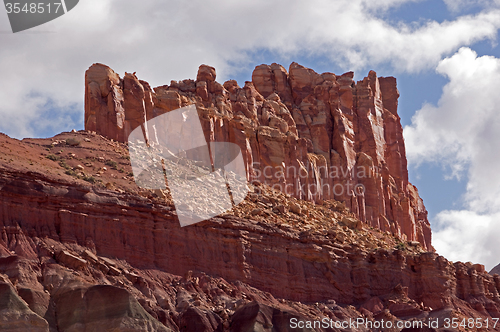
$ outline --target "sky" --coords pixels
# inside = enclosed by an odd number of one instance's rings
[[[357,81],[373,69],[381,76],[396,76],[400,92],[399,112],[403,126],[411,181],[417,186],[427,208],[433,231],[433,244],[438,253],[453,261],[481,263],[489,270],[500,262],[500,176],[497,172],[500,164],[500,94],[497,90],[500,79],[500,49],[498,45],[500,24],[500,0],[318,0],[186,1],[164,0],[135,1],[129,0],[82,0],[75,8],[57,19],[29,30],[13,34],[5,10],[0,9],[0,131],[14,138],[52,136],[60,132],[83,128],[84,71],[96,61],[108,65],[121,75],[125,72],[134,72],[153,86],[167,84],[172,80],[195,78],[199,64],[207,64],[217,68],[217,81],[236,79],[241,84],[250,79],[253,68],[262,63],[279,63],[287,67],[294,61],[320,72],[330,71],[339,74],[353,70]]]

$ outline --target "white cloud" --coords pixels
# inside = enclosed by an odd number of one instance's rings
[[[404,25],[392,26],[377,16],[380,12],[413,0],[386,0],[378,2],[364,0],[270,1],[258,0],[245,2],[220,0],[208,2],[200,0],[180,1],[84,0],[65,16],[34,29],[16,34],[5,33],[9,28],[6,14],[0,15],[0,60],[0,101],[0,130],[16,137],[31,136],[50,131],[54,133],[81,125],[83,101],[83,73],[93,62],[101,62],[109,65],[122,75],[124,71],[136,71],[140,77],[156,85],[169,83],[171,79],[194,78],[199,64],[204,63],[216,66],[220,80],[228,79],[228,74],[252,64],[251,52],[257,50],[269,50],[291,58],[295,55],[307,53],[328,57],[334,62],[341,63],[347,70],[384,63],[388,63],[400,70],[417,71],[435,66],[440,59],[460,47],[481,40],[494,38],[500,26],[500,11],[492,9],[473,16],[462,16],[451,22],[427,22],[420,26]],[[48,111],[54,112],[59,121],[47,122]],[[69,112],[72,120],[66,121]],[[50,101],[52,108],[46,106]]]
[[[450,81],[445,86],[437,106],[426,104],[414,115],[411,126],[405,127],[404,132],[409,162],[416,164],[424,162],[438,162],[450,167],[458,177],[466,170],[467,174],[466,210],[456,211],[443,211],[437,215],[434,231],[434,243],[437,250],[449,258],[474,261],[478,259],[490,267],[499,263],[498,253],[500,249],[498,239],[500,232],[500,159],[500,97],[497,84],[500,80],[500,59],[490,56],[478,57],[476,53],[468,48],[461,48],[456,54],[441,61],[437,67],[437,72],[448,77]]]
[[[500,260],[498,256],[499,249],[498,240],[500,237],[500,229],[499,225],[500,213],[495,213],[483,215],[470,211],[462,210],[464,211],[443,211],[437,215],[436,220],[438,228],[433,230],[433,244],[436,248],[438,253],[453,261],[470,261],[474,263],[480,262],[486,265],[488,271],[498,264]]]
[[[476,53],[468,48],[461,48],[456,54],[441,61],[437,68],[437,72],[448,77],[450,81],[445,86],[437,106],[426,104],[414,115],[411,126],[405,127],[405,137],[410,163],[417,164],[424,162],[441,162],[458,170],[468,169],[469,179],[467,197],[470,206],[479,212],[500,211],[500,177],[497,168],[500,157],[500,113],[498,107],[500,100],[497,84],[500,80],[500,59],[489,56],[477,57]]]
[[[500,1],[498,0],[443,0],[450,11],[454,12],[455,13],[477,6],[481,7],[486,8],[498,7],[500,5]]]

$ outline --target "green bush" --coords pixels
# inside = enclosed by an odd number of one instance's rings
[[[118,163],[114,161],[110,160],[108,160],[107,162],[106,160],[106,165],[111,167],[116,170],[118,165]]]
[[[406,243],[402,242],[398,242],[396,246],[394,247],[398,250],[405,251],[407,248]]]
[[[84,176],[83,179],[84,180],[91,183],[95,183],[96,181],[96,179],[92,176]]]
[[[66,163],[64,160],[61,160],[59,163],[60,166],[68,170],[72,168],[68,165]]]

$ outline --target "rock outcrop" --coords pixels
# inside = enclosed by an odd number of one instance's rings
[[[146,120],[190,104],[196,104],[207,142],[226,141],[237,143],[243,152],[248,180],[267,184],[296,198],[320,203],[332,199],[343,202],[355,216],[370,226],[389,232],[406,240],[420,242],[425,249],[432,251],[430,226],[425,208],[416,188],[409,182],[402,129],[397,111],[399,94],[394,77],[379,77],[372,71],[362,81],[354,82],[352,71],[339,76],[331,73],[320,74],[293,62],[288,72],[279,64],[261,65],[255,68],[251,82],[246,82],[244,87],[239,87],[236,81],[228,81],[223,84],[217,83],[215,69],[205,65],[200,66],[196,80],[173,81],[168,85],[152,88],[133,74],[126,73],[123,79],[110,68],[101,64],[95,64],[88,69],[85,76],[85,129],[96,132],[119,142],[125,142],[133,129],[141,125],[147,141],[154,145],[158,134],[154,128],[148,128]]]
[[[500,278],[486,273],[482,265],[452,263],[435,253],[425,251],[418,241],[408,241],[371,227],[355,217],[342,202],[325,199],[321,204],[300,200],[258,183],[250,185],[251,193],[238,207],[218,217],[187,227],[180,227],[170,198],[135,186],[125,145],[91,132],[62,133],[54,138],[16,141],[0,134],[0,284],[7,284],[0,293],[0,319],[0,329],[14,327],[13,331],[89,331],[98,326],[100,331],[247,331],[252,328],[264,331],[289,331],[291,320],[310,322],[326,319],[334,322],[362,318],[371,321],[409,319],[425,322],[430,318],[474,318],[489,319],[500,316]],[[308,331],[341,331],[336,327],[304,329]],[[354,331],[369,331],[362,326]]]
[[[28,331],[33,332],[49,332],[49,326],[46,320],[39,316],[29,308],[28,304],[18,295],[18,293],[7,278],[7,282],[0,282],[0,326],[2,331],[17,332],[24,332]]]
[[[500,276],[500,264],[496,266],[489,272],[491,275],[495,274],[499,274]]]
[[[470,319],[484,323],[481,331],[500,331],[500,326],[493,326],[492,318],[500,318],[500,277],[494,268],[489,274],[481,264],[450,262],[432,251],[426,211],[416,189],[409,183],[402,131],[397,111],[398,92],[394,78],[378,78],[374,72],[355,84],[352,74],[320,74],[293,63],[288,71],[275,64],[256,67],[251,81],[241,88],[233,81],[217,84],[215,68],[201,65],[196,80],[187,80],[152,89],[132,73],[121,78],[105,65],[94,65],[86,72],[86,131],[63,133],[52,138],[15,140],[0,133],[0,331],[163,331],[245,332],[250,331],[470,331]],[[149,144],[157,144],[158,128],[148,128],[148,120],[188,104],[196,104],[207,141],[227,141],[237,143],[243,151],[250,192],[241,204],[218,216],[188,227],[181,227],[169,192],[136,187],[125,140],[131,131],[140,126]],[[383,321],[395,324],[399,321],[422,323],[419,327],[375,329],[365,324]],[[348,330],[335,324],[363,318],[366,323]],[[352,191],[342,193],[328,190],[349,184]],[[445,326],[446,319],[464,323],[452,329]],[[432,327],[430,321],[438,319],[441,325]]]

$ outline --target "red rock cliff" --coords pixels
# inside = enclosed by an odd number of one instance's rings
[[[291,63],[288,73],[280,64],[262,65],[255,68],[251,81],[240,88],[235,80],[217,83],[215,69],[205,65],[200,66],[196,80],[173,81],[168,85],[152,88],[133,74],[126,73],[123,79],[110,68],[101,64],[94,64],[87,71],[85,77],[85,128],[124,143],[133,129],[141,125],[150,141],[155,137],[154,128],[147,128],[146,121],[161,114],[190,104],[196,104],[207,141],[228,141],[236,143],[241,147],[245,160],[248,179],[268,184],[297,198],[317,202],[327,199],[342,201],[358,218],[369,225],[391,233],[407,240],[420,242],[425,249],[431,250],[431,232],[426,210],[415,186],[408,182],[407,162],[401,124],[397,111],[399,94],[394,77],[380,78],[372,71],[362,81],[354,82],[352,72],[337,76],[331,73],[319,74],[296,63]]]
[[[441,322],[449,318],[483,320],[500,317],[500,276],[486,273],[484,266],[450,262],[437,254],[426,252],[414,241],[404,242],[388,233],[369,227],[352,216],[341,203],[330,199],[318,204],[295,199],[261,184],[249,185],[251,192],[241,204],[224,214],[188,227],[180,227],[171,199],[137,187],[133,179],[126,145],[94,133],[81,131],[61,134],[53,138],[16,140],[0,135],[0,288],[0,330],[20,331],[117,331],[221,331],[244,332],[249,325],[260,331],[289,331],[289,317],[341,320],[364,317],[372,320],[418,319],[439,318]],[[416,331],[455,331],[455,329],[424,329]],[[341,331],[328,328],[314,331]],[[351,331],[368,331],[362,327]],[[490,325],[489,331],[500,330]]]

